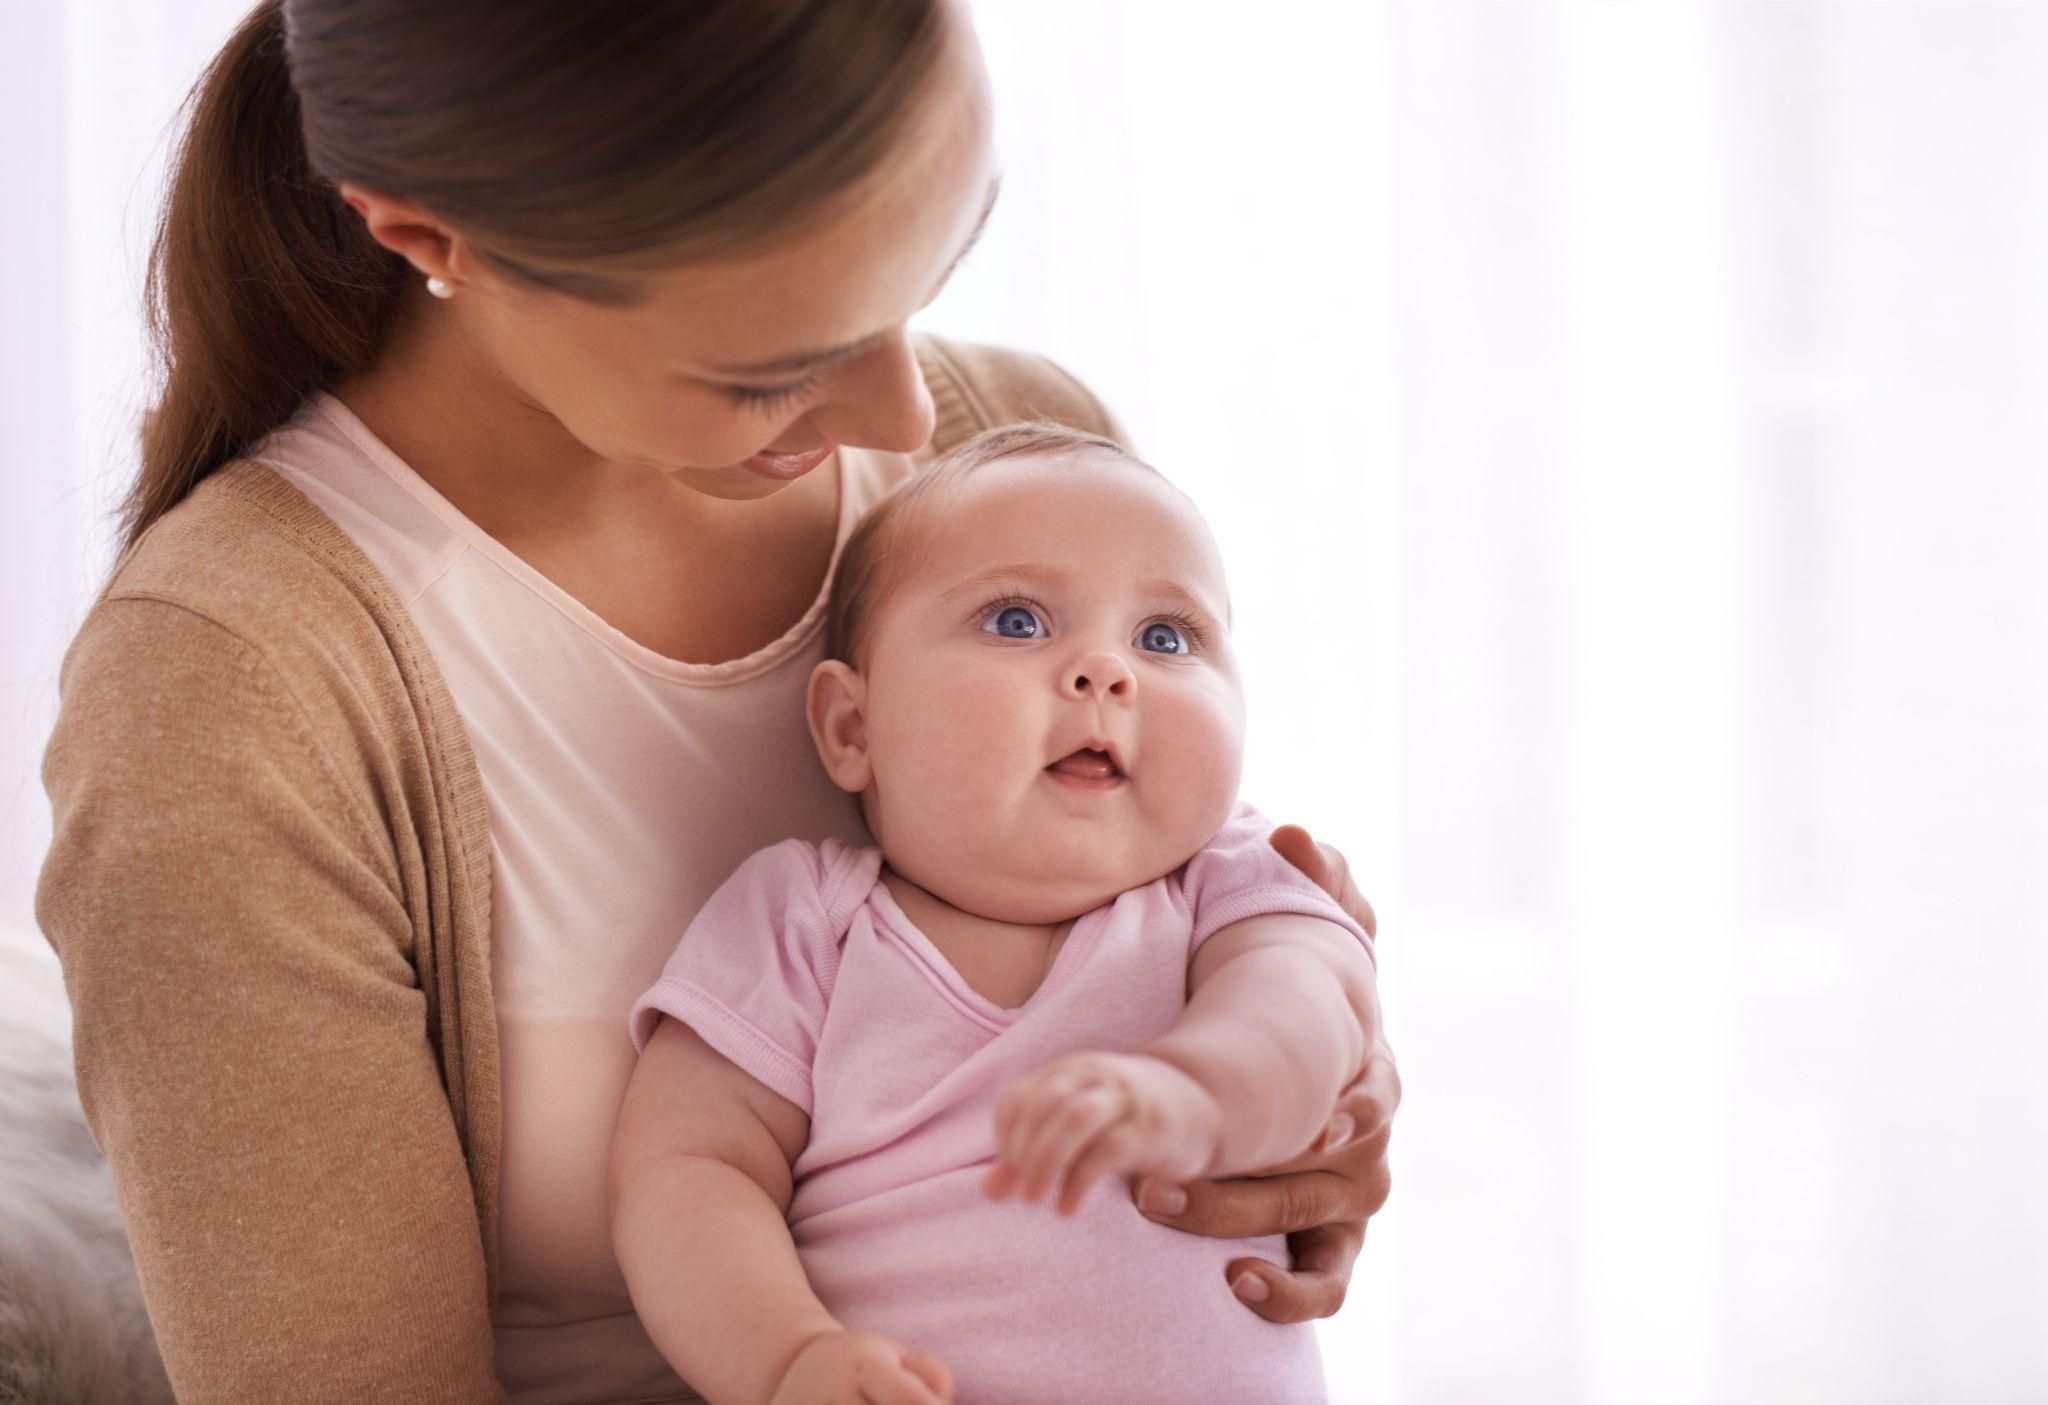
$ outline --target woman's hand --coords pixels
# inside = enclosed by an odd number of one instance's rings
[[[954,1398],[951,1371],[934,1356],[909,1351],[880,1334],[843,1331],[827,1332],[810,1340],[790,1363],[769,1405],[950,1405]]]
[[[1234,1292],[1255,1312],[1273,1322],[1294,1322],[1333,1315],[1342,1305],[1368,1218],[1383,1206],[1391,1189],[1386,1149],[1402,1089],[1394,1057],[1383,1036],[1375,1034],[1362,1075],[1342,1094],[1318,1150],[1251,1177],[1180,1184],[1148,1177],[1134,1189],[1139,1209],[1155,1222],[1211,1237],[1249,1237],[1285,1232],[1294,1266],[1289,1272],[1256,1257],[1233,1260],[1225,1270]],[[1376,914],[1352,881],[1346,860],[1331,846],[1317,843],[1299,826],[1281,826],[1269,839],[1276,851],[1328,892],[1370,935],[1376,935]]]

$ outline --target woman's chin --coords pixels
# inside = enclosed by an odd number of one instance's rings
[[[757,475],[737,466],[717,468],[678,468],[653,466],[671,481],[712,498],[729,501],[753,501],[767,498],[783,491],[799,480],[776,480]]]

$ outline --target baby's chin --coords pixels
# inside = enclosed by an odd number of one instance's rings
[[[940,863],[930,865],[930,878],[905,873],[926,890],[958,909],[989,920],[1025,925],[1060,923],[1113,902],[1124,892],[1140,888],[1180,868],[1193,854],[1198,844],[1185,851],[1152,849],[1124,854],[1104,853],[1099,845],[1086,854],[1065,857],[1055,854],[1035,856],[1038,861],[1003,867],[984,862]]]

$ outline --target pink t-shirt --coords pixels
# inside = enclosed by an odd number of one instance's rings
[[[1360,928],[1266,843],[1271,823],[1242,804],[1218,835],[1181,869],[1080,917],[1039,988],[1020,1008],[1002,1009],[972,990],[880,885],[881,851],[792,839],[753,854],[711,898],[629,1017],[635,1049],[643,1049],[663,1013],[686,1021],[716,1050],[810,1115],[809,1142],[795,1164],[791,1230],[813,1288],[841,1322],[941,1356],[956,1373],[962,1405],[1002,1402],[1260,1402],[1281,1405],[1325,1399],[1312,1327],[1268,1324],[1230,1294],[1224,1265],[1248,1254],[1286,1263],[1284,1239],[1210,1240],[1145,1221],[1119,1186],[1097,1186],[1072,1220],[1038,1204],[987,1201],[979,1182],[993,1159],[993,1106],[1004,1087],[1064,1054],[1086,1050],[1132,1051],[1168,1031],[1185,1005],[1188,964],[1203,940],[1230,923],[1262,913],[1299,912],[1338,922],[1372,948]]]

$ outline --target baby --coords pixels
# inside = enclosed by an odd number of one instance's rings
[[[1190,501],[1113,442],[1043,424],[995,430],[957,449],[880,504],[846,544],[833,577],[826,660],[809,680],[808,723],[828,774],[860,799],[875,849],[790,840],[752,855],[711,898],[629,1020],[639,1057],[617,1128],[609,1184],[613,1241],[643,1325],[680,1374],[712,1403],[749,1402],[992,1402],[1302,1402],[1324,1398],[1312,1328],[1265,1322],[1231,1295],[1223,1266],[1251,1254],[1286,1263],[1283,1239],[1206,1239],[1147,1221],[1125,1195],[1087,1193],[1111,1178],[1228,1176],[1273,1166],[1316,1144],[1338,1096],[1363,1068],[1376,1005],[1366,933],[1266,843],[1271,826],[1237,801],[1244,716],[1219,553]]]

